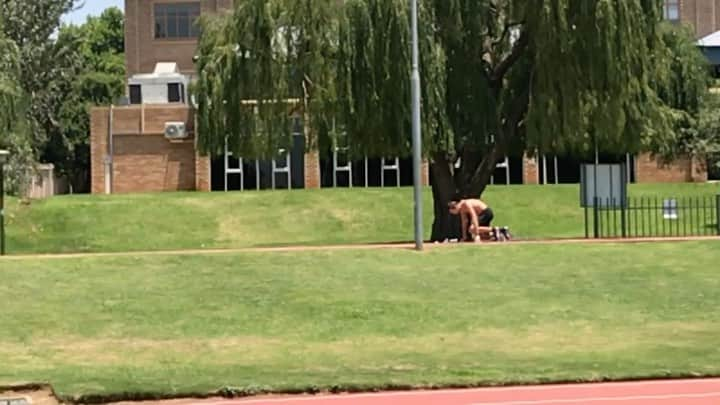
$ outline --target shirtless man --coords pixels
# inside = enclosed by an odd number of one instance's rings
[[[464,199],[466,200],[454,201],[449,204],[449,212],[453,215],[460,215],[461,219],[462,239],[463,241],[467,240],[468,232],[472,235],[473,242],[481,242],[481,235],[495,236],[497,240],[502,241],[510,238],[507,228],[490,227],[494,216],[492,209],[484,202],[478,199]]]

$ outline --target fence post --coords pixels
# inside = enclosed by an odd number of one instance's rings
[[[627,238],[627,220],[626,216],[627,204],[627,197],[623,197],[621,203],[621,226],[622,238]]]
[[[716,221],[717,235],[720,236],[720,195],[719,193],[716,197]]]
[[[598,203],[599,199],[596,195],[594,198],[593,207],[593,214],[594,218],[593,222],[594,226],[593,225],[594,231],[594,237],[595,239],[599,239],[599,230],[598,226],[599,216],[599,212]]]

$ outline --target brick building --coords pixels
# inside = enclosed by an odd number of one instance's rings
[[[91,153],[92,167],[92,193],[192,190],[232,190],[270,188],[309,188],[343,186],[366,186],[409,185],[412,181],[411,160],[389,159],[375,159],[347,162],[342,160],[342,153],[305,150],[302,129],[297,130],[292,150],[280,151],[276,160],[262,162],[239,159],[228,153],[223,156],[203,157],[196,154],[194,117],[182,82],[173,78],[180,74],[192,80],[194,73],[193,57],[196,51],[198,31],[193,22],[198,16],[222,12],[230,8],[233,0],[125,0],[125,34],[129,105],[94,109],[92,113]],[[569,156],[542,156],[536,157],[510,157],[498,167],[494,177],[495,183],[520,184],[578,183],[580,158]],[[636,156],[608,157],[604,160],[627,161],[631,180],[641,182],[668,181],[678,182],[707,180],[707,175],[703,165],[691,159],[679,161],[670,166],[661,165],[646,155]],[[720,28],[720,0],[664,0],[665,19],[692,24],[699,38]],[[139,83],[144,80],[153,82],[151,93],[141,90]],[[175,139],[168,136],[168,130],[180,129],[185,136]],[[424,183],[430,181],[426,163],[423,169]]]
[[[181,73],[188,75],[194,75],[194,65],[192,59],[196,50],[198,30],[191,22],[200,15],[207,13],[216,13],[230,8],[233,0],[125,0],[125,30],[126,64],[128,76],[152,72],[157,62],[174,62],[178,64]]]
[[[686,24],[693,27],[697,38],[701,38],[720,30],[720,0],[664,0],[664,17],[669,21]]]

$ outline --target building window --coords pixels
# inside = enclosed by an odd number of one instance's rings
[[[156,4],[154,7],[155,29],[155,39],[184,39],[197,38],[199,35],[199,28],[196,23],[201,13],[200,2],[192,2],[190,3],[176,3]]]
[[[679,0],[664,0],[663,5],[663,11],[664,19],[670,21],[675,22],[680,20],[680,9]]]
[[[130,104],[142,104],[142,97],[141,86],[139,85],[130,85],[129,88],[129,92]]]
[[[179,83],[168,83],[168,102],[173,103],[179,103],[184,102],[184,92],[183,85]]]

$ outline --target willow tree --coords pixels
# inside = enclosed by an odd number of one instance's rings
[[[291,146],[292,118],[300,114],[304,117],[308,147],[313,148],[320,136],[329,136],[332,127],[335,95],[335,80],[339,3],[335,0],[298,0],[291,2],[280,0],[247,0],[237,2],[233,12],[204,21],[197,62],[199,77],[196,87],[200,131],[199,147],[205,152],[218,154],[227,146],[229,151],[248,158],[266,158],[275,156],[279,148]]]
[[[0,68],[0,75],[9,73],[11,77],[14,109],[0,112],[0,116],[10,114],[12,129],[0,133],[0,142],[11,150],[10,168],[8,177],[10,190],[14,192],[22,192],[22,188],[28,184],[37,162],[51,132],[60,130],[60,121],[59,112],[64,103],[76,71],[78,60],[75,56],[75,49],[60,47],[54,37],[61,22],[61,17],[73,8],[74,0],[2,0],[0,4],[0,36],[5,40],[0,40],[12,48],[12,52],[8,53],[0,48],[0,63],[7,62],[10,58],[14,59],[10,72]]]
[[[670,132],[670,120],[655,85],[662,73],[658,66],[666,62],[665,45],[658,30],[661,19],[660,2],[653,0],[546,0],[542,1],[444,0],[421,1],[423,11],[422,61],[425,150],[430,158],[435,212],[433,240],[443,240],[451,233],[447,205],[451,198],[481,196],[499,160],[512,153],[588,153],[597,143],[606,151],[630,152],[639,150],[648,140]],[[374,130],[373,144],[387,149],[408,138],[408,113],[403,114],[403,131],[397,131],[397,119],[366,108],[368,100],[381,98],[381,92],[406,92],[409,81],[407,62],[403,57],[401,66],[381,83],[365,80],[365,75],[352,77],[343,101],[348,121],[362,126],[371,119],[380,130]],[[349,72],[358,69],[357,60],[374,67],[395,64],[399,61],[376,50],[385,48],[384,41],[364,40],[368,31],[374,37],[389,37],[402,49],[410,49],[406,32],[393,35],[388,25],[371,17],[387,6],[383,0],[351,0],[346,18],[348,48],[359,56],[340,60]],[[407,21],[405,1],[392,1],[402,13],[397,19]]]
[[[18,65],[18,53],[14,43],[4,36],[2,29],[3,20],[0,16],[0,134],[7,134],[12,128],[17,118],[17,110],[20,93],[17,83]],[[0,148],[8,147],[8,140],[0,137]]]
[[[660,95],[672,57],[661,33],[661,0],[419,0],[422,91],[423,149],[431,163],[435,218],[433,240],[443,240],[451,233],[447,204],[452,198],[481,196],[499,160],[511,153],[586,153],[599,144],[606,152],[634,152],[672,133],[672,111]],[[216,150],[226,137],[234,151],[246,154],[274,147],[288,126],[281,118],[288,110],[277,101],[298,95],[305,102],[308,132],[332,138],[346,132],[345,142],[355,156],[387,157],[410,154],[410,56],[409,9],[407,0],[334,0],[270,1],[250,0],[237,3],[234,13],[218,25],[206,25],[201,47],[199,96],[202,144],[206,150]],[[246,99],[261,100],[257,109],[242,108]]]

